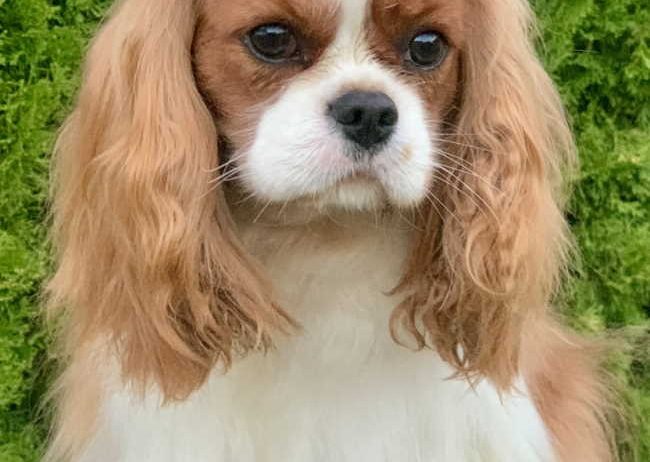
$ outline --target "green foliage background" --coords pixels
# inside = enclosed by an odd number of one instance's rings
[[[650,309],[650,0],[535,0],[533,5],[539,16],[543,40],[538,50],[559,86],[574,123],[583,164],[571,206],[570,219],[582,253],[582,265],[566,288],[562,303],[568,319],[580,330],[626,340],[629,346],[613,360],[612,368],[625,384],[627,401],[637,417],[621,439],[621,449],[627,459],[650,462],[650,337],[648,320]],[[44,353],[48,338],[40,323],[38,311],[39,286],[49,268],[44,220],[49,158],[55,130],[65,116],[79,81],[79,63],[88,40],[111,1],[107,0],[0,0],[0,461],[36,461],[46,434],[47,421],[37,410],[50,376]]]

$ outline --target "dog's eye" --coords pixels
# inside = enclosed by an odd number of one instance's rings
[[[252,53],[261,60],[274,63],[285,61],[296,57],[298,53],[298,43],[295,35],[288,26],[280,24],[268,24],[259,26],[248,33],[245,41]]]
[[[445,39],[439,33],[432,31],[427,31],[414,36],[410,42],[408,48],[408,53],[407,60],[418,67],[430,70],[439,67],[447,56],[448,49],[448,45]]]

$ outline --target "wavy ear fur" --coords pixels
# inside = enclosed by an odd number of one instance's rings
[[[236,240],[223,194],[212,184],[219,162],[215,125],[195,86],[190,54],[196,18],[194,0],[130,0],[120,2],[92,45],[77,106],[60,135],[55,162],[54,239],[58,254],[58,268],[49,285],[50,307],[55,313],[65,306],[68,342],[78,349],[109,340],[118,350],[125,377],[141,385],[156,382],[168,399],[182,398],[202,383],[210,369],[217,364],[228,366],[234,355],[269,344],[269,331],[286,328],[291,322],[272,301],[270,289]]]
[[[489,1],[470,0],[467,44],[462,53],[463,73],[458,111],[449,125],[442,169],[447,175],[433,193],[437,200],[423,214],[421,235],[400,288],[411,294],[394,313],[393,334],[400,337],[406,329],[422,346],[431,345],[463,375],[487,377],[504,390],[509,388],[518,372],[521,335],[527,318],[545,311],[553,294],[569,243],[562,211],[563,200],[559,172],[573,161],[573,143],[560,100],[549,78],[535,56],[531,41],[531,16],[527,3],[519,0]]]

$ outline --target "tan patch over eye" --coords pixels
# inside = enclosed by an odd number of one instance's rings
[[[202,4],[193,47],[195,75],[201,92],[226,133],[239,132],[255,123],[256,113],[254,109],[270,101],[286,84],[317,60],[336,35],[338,9],[335,3],[325,3],[302,0],[249,0],[233,6],[231,2],[207,0]]]
[[[453,2],[437,0],[411,0],[407,2],[396,2],[392,0],[373,0],[368,27],[368,41],[375,58],[391,67],[416,89],[425,102],[433,120],[443,118],[451,104],[457,92],[460,67],[460,57],[463,41],[464,33],[462,20],[465,6],[463,1]]]

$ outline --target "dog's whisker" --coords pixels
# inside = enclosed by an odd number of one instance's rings
[[[464,222],[445,205],[443,201],[434,194],[432,192],[428,192],[426,196],[428,198],[436,201],[445,211],[450,217],[456,221],[459,225],[464,226]],[[441,217],[444,221],[444,218],[441,214]]]
[[[437,178],[442,181],[450,187],[463,194],[471,200],[475,207],[483,213],[485,213],[484,207],[495,220],[499,224],[499,218],[491,205],[467,183],[448,169],[441,168],[447,173],[461,183],[461,185],[468,189],[468,192],[459,187],[437,172]],[[476,200],[477,200],[481,203],[479,204]]]
[[[487,179],[476,172],[472,170],[469,170],[461,164],[455,164],[454,168],[459,170],[463,173],[471,176],[475,178],[480,181],[488,187],[496,192],[502,192],[499,188]],[[443,151],[438,152],[448,160],[452,162],[457,162],[458,160],[447,153]]]
[[[264,213],[273,202],[273,200],[269,199],[259,212],[256,217],[252,220],[252,223],[257,223],[262,217]]]

